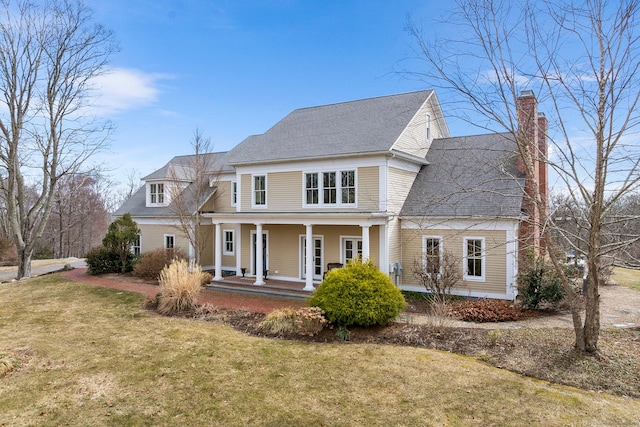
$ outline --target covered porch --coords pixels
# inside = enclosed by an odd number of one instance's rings
[[[249,280],[254,287],[265,287],[268,281],[303,283],[302,291],[311,292],[322,279],[330,264],[344,264],[350,259],[360,255],[363,259],[371,259],[383,272],[388,264],[387,245],[387,216],[373,213],[357,213],[339,214],[326,212],[303,214],[272,214],[262,215],[237,213],[233,214],[208,214],[214,226],[213,265],[215,283],[238,281],[245,285]],[[234,272],[235,276],[224,275],[227,271]]]

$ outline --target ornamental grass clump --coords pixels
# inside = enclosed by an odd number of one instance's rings
[[[391,281],[387,275],[378,270],[370,260],[364,262],[358,259],[349,262],[345,268],[336,269],[331,271],[319,286],[314,295],[309,301],[309,305],[321,308],[330,322],[339,326],[346,327],[353,325],[364,326],[386,325],[392,322],[406,306],[405,300],[400,290]]]
[[[200,266],[194,263],[190,263],[181,259],[175,259],[171,264],[162,270],[159,277],[160,287],[160,297],[157,311],[163,314],[173,314],[191,310],[197,307],[197,298],[202,286],[202,271]]]
[[[291,308],[281,308],[273,311],[266,315],[260,324],[261,328],[277,334],[294,332],[296,327],[295,322],[296,311]]]
[[[268,314],[260,324],[261,328],[276,334],[294,333],[305,336],[313,336],[319,333],[328,321],[324,316],[324,312],[319,307],[303,307],[296,310],[288,308],[277,309]]]

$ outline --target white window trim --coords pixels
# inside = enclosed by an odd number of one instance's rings
[[[235,254],[235,230],[230,229],[226,229],[222,231],[223,242],[223,255],[227,255],[232,256]],[[228,252],[226,242],[227,244],[226,235],[227,233],[231,233],[231,237],[232,249],[230,252],[229,250]]]
[[[346,261],[346,256],[344,247],[346,239],[347,240],[354,240],[356,243],[355,251],[357,256],[358,249],[357,251],[357,243],[358,241],[362,242],[362,237],[361,235],[357,236],[351,236],[344,235],[340,236],[340,263],[344,265],[346,265],[347,259]]]
[[[131,247],[131,253],[135,255],[135,248],[137,248],[139,249],[139,253],[141,256],[142,252],[142,235],[143,234],[139,233],[138,234],[137,242],[134,242]],[[134,244],[137,243],[138,243],[138,245]]]
[[[167,183],[163,182],[152,182],[146,184],[146,198],[148,207],[162,207],[168,205],[168,188]],[[163,200],[161,203],[157,202],[152,202],[152,194],[151,190],[154,185],[163,185],[163,193],[155,193],[157,198],[157,194],[162,194]]]
[[[164,234],[163,241],[164,250],[165,249],[175,249],[176,247],[176,241],[175,234]],[[168,248],[167,245],[167,237],[172,237],[173,242],[173,246],[172,248]]]
[[[428,113],[426,115],[426,137],[427,141],[431,141],[431,115],[432,114]]]
[[[306,241],[306,234],[299,234],[299,247],[300,257],[299,268],[300,272],[299,276],[301,280],[306,279],[306,271],[305,267],[306,253],[304,246],[304,242]],[[313,235],[311,240],[321,240],[321,274],[317,276],[314,272],[313,279],[316,280],[321,280],[325,267],[325,250],[324,235]]]
[[[485,282],[486,272],[486,243],[484,237],[472,236],[464,236],[463,239],[463,281]],[[467,259],[468,261],[467,245],[469,240],[480,240],[482,245],[481,258],[481,262],[482,276],[473,276],[467,274]]]
[[[438,274],[442,276],[443,270],[443,259],[444,245],[442,236],[428,235],[422,235],[422,267],[424,271],[426,267],[426,243],[427,239],[431,239],[438,240],[439,244],[439,248],[440,268]]]
[[[302,171],[302,200],[303,208],[330,208],[343,207],[356,208],[358,199],[358,168],[349,168],[347,169],[332,169],[312,170]],[[342,172],[354,172],[355,195],[354,199],[354,203],[342,203]],[[324,184],[323,173],[336,173],[336,203],[324,203]],[[311,204],[307,203],[306,190],[306,174],[318,174],[318,204]]]
[[[237,185],[237,181],[233,180],[235,181],[231,181],[230,187],[231,185],[231,201],[230,199],[231,206],[237,206],[237,197],[238,193],[237,190],[238,186]],[[235,190],[234,188],[235,186]]]
[[[268,201],[268,176],[265,172],[265,174],[259,174],[251,175],[251,185],[252,191],[251,195],[252,207],[254,209],[267,209]],[[256,195],[255,182],[255,178],[260,176],[264,177],[265,189],[264,188],[265,196],[265,203],[260,205],[256,204]]]

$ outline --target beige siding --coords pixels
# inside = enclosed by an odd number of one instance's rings
[[[506,231],[500,231],[443,230],[431,229],[427,230],[403,230],[403,243],[402,258],[403,268],[402,283],[408,285],[419,285],[412,274],[415,259],[420,259],[422,251],[422,236],[442,236],[444,250],[461,258],[464,254],[463,242],[465,237],[483,237],[485,241],[486,256],[485,263],[485,282],[465,281],[456,289],[462,293],[466,292],[491,293],[501,294],[506,292],[507,286],[506,274],[507,270],[506,237]]]
[[[236,211],[236,207],[231,205],[231,193],[232,189],[230,181],[221,181],[216,184],[217,189],[214,195],[211,199],[206,205],[205,211],[213,211],[219,213],[232,213]]]
[[[250,211],[252,204],[251,199],[252,201],[252,184],[251,180],[252,178],[251,174],[244,174],[240,176],[240,183],[238,184],[241,193],[240,197],[241,207],[243,211]]]
[[[183,250],[185,254],[188,254],[189,240],[176,228],[169,225],[139,225],[141,232],[141,253],[150,252],[158,248],[164,248],[164,235],[175,235],[175,241],[174,239],[175,246]]]
[[[265,225],[262,230],[268,234],[268,256],[267,263],[270,276],[277,276],[295,279],[301,279],[301,236],[306,235],[306,228],[301,225]],[[361,228],[356,226],[314,226],[313,231],[314,237],[321,236],[323,240],[323,271],[328,263],[341,262],[341,236],[361,237]],[[246,267],[248,275],[252,271],[251,260],[251,232],[256,230],[254,226],[242,225],[242,267]],[[379,255],[379,227],[370,227],[370,249],[372,261],[378,266]]]
[[[267,208],[252,209],[256,212],[297,212],[324,211],[337,208],[329,207],[308,208],[303,207],[303,173],[299,171],[267,173]],[[357,169],[357,192],[358,198],[357,202],[359,210],[371,211],[379,209],[379,167],[374,166],[370,167],[362,167]],[[252,178],[250,174],[241,175],[241,199],[243,211],[251,211],[252,201]],[[338,209],[347,211],[353,208],[346,208],[337,207]],[[341,196],[337,195],[339,201]]]
[[[387,190],[388,196],[387,207],[387,211],[393,214],[399,214],[410,190],[417,175],[415,172],[408,171],[390,167],[388,169],[388,186]]]
[[[388,257],[390,263],[400,262],[402,259],[402,238],[400,226],[400,221],[397,219],[391,219],[388,224],[389,245],[388,250]]]
[[[360,210],[372,211],[379,210],[379,167],[375,166],[376,167],[361,167],[357,169],[357,194],[358,198],[357,203]]]
[[[269,173],[267,179],[267,211],[278,212],[292,212],[302,210],[302,173],[298,171],[289,172]]]
[[[201,265],[209,267],[214,265],[214,253],[213,248],[214,242],[214,234],[215,228],[211,225],[207,225],[205,226],[201,226],[201,242],[203,249],[201,256]]]
[[[431,115],[431,139],[440,138],[443,136],[443,131],[439,126],[436,114],[431,106],[430,102],[426,102],[413,118],[396,142],[392,148],[401,151],[420,157],[425,157],[431,142],[427,140],[427,114]]]

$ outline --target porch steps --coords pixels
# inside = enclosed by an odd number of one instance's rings
[[[258,286],[251,284],[226,282],[213,282],[207,285],[207,289],[232,292],[243,293],[247,294],[301,300],[306,300],[311,296],[312,292],[296,289],[289,287],[265,284],[265,285]]]

